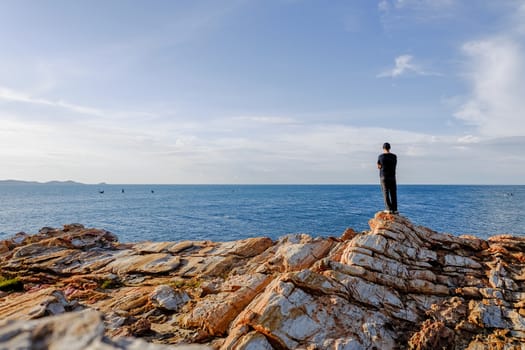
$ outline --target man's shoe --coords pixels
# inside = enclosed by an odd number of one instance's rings
[[[399,215],[399,211],[396,210],[392,212],[394,215]]]
[[[383,210],[383,213],[390,214],[393,212],[389,210]]]

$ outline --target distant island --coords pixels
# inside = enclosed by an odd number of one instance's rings
[[[13,180],[9,179],[11,180],[0,180],[0,185],[53,185],[86,185],[82,183],[69,180],[67,181],[53,181],[43,182],[31,181]]]

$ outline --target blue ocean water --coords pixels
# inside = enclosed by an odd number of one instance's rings
[[[35,233],[44,226],[59,227],[67,223],[81,223],[88,227],[103,228],[116,234],[121,242],[142,241],[210,240],[225,241],[257,236],[268,236],[274,239],[288,233],[306,233],[316,236],[340,236],[348,226],[360,232],[368,229],[368,221],[378,211],[384,209],[379,185],[112,185],[0,184],[0,240],[21,231]],[[525,235],[525,186],[399,185],[398,191],[400,213],[416,224],[429,227],[433,230],[455,234],[472,234],[482,238],[501,233]]]

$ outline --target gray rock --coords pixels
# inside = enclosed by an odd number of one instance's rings
[[[173,346],[152,344],[142,340],[133,338],[126,338],[110,339],[104,336],[105,329],[101,313],[93,310],[84,310],[79,312],[72,312],[29,321],[12,321],[0,327],[0,350],[16,349],[21,350],[46,349],[61,350],[160,350],[210,350],[208,346],[198,345],[189,345]]]
[[[191,299],[186,292],[176,291],[171,287],[167,285],[159,285],[150,295],[150,300],[152,304],[159,308],[172,311],[176,311]]]

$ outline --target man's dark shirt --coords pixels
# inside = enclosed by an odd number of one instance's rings
[[[378,160],[378,164],[382,165],[381,166],[380,171],[380,177],[382,178],[395,179],[396,171],[397,158],[395,154],[391,153],[384,153],[379,155]]]

